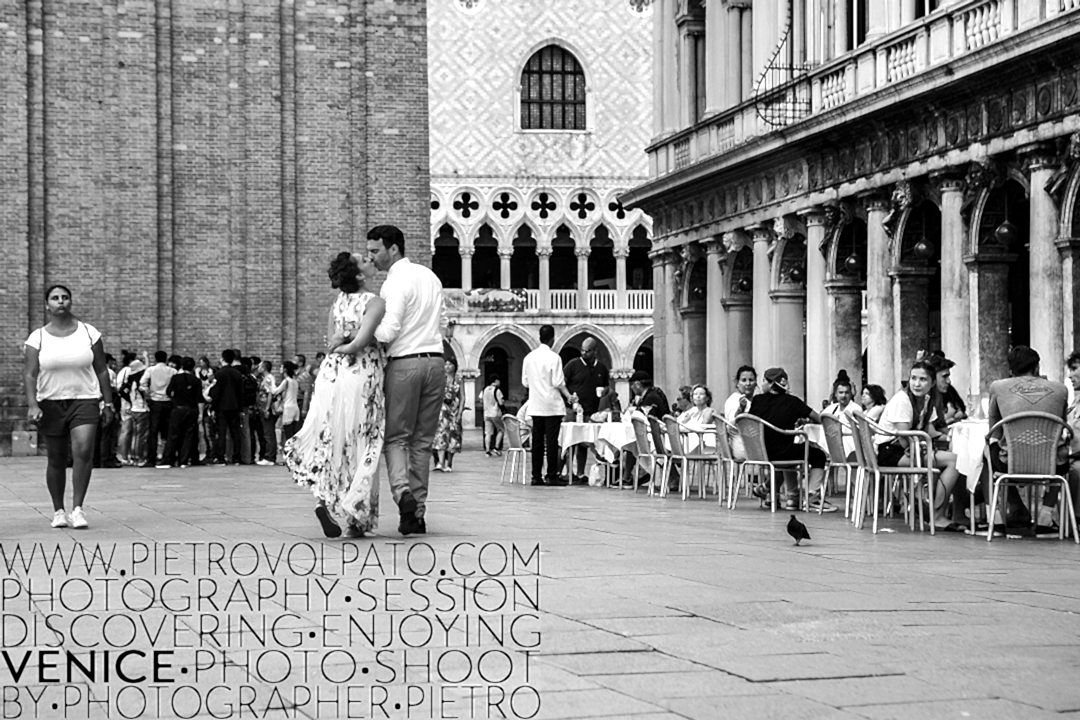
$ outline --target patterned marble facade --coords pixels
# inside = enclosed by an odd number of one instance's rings
[[[787,366],[796,392],[818,405],[841,367],[862,384],[896,388],[918,350],[940,348],[957,362],[952,381],[976,404],[992,380],[1007,375],[1005,356],[1011,345],[1029,344],[1041,354],[1044,375],[1064,379],[1063,357],[1075,348],[1077,322],[1077,191],[1080,186],[1080,63],[1076,54],[1080,3],[1073,0],[884,0],[867,4],[814,0],[657,0],[656,74],[667,91],[657,93],[653,139],[649,147],[651,178],[622,197],[624,204],[653,214],[656,293],[674,300],[656,305],[656,373],[668,383],[701,380],[726,388],[738,364]],[[682,278],[700,277],[696,311]],[[748,83],[744,67],[731,63],[731,47],[740,47],[743,65],[753,62]],[[664,48],[700,46],[702,54],[662,53]],[[686,352],[697,336],[706,335],[704,354]],[[861,20],[853,11],[870,8]]]
[[[649,3],[611,0],[434,0],[428,3],[432,266],[443,280],[454,325],[451,347],[465,382],[467,405],[477,409],[479,393],[492,376],[500,376],[513,406],[521,401],[520,366],[524,355],[537,344],[540,324],[556,325],[556,350],[571,358],[587,335],[595,336],[624,396],[629,375],[638,367],[652,368],[653,269],[650,257],[652,220],[643,210],[624,208],[618,196],[648,178],[647,146],[652,122],[652,10]],[[551,47],[574,58],[582,71],[585,89],[585,130],[527,129],[522,117],[523,70],[535,53]]]

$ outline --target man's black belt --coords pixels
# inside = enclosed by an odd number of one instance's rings
[[[419,358],[442,357],[444,353],[438,352],[423,352],[421,353],[417,353],[391,357],[390,360],[399,360]]]

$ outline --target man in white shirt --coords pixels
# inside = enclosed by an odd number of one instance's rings
[[[155,353],[155,364],[146,370],[139,385],[148,401],[149,411],[149,432],[147,444],[147,458],[142,467],[155,467],[157,463],[157,449],[159,437],[164,439],[167,432],[172,403],[166,392],[168,386],[176,370],[167,364],[168,356],[165,351],[159,350]]]
[[[426,532],[426,505],[432,445],[445,389],[442,325],[444,313],[442,284],[431,270],[406,258],[402,231],[390,224],[373,227],[367,234],[369,256],[379,270],[388,271],[379,293],[386,305],[385,314],[375,333],[376,340],[387,344],[387,363],[384,382],[386,415],[384,452],[391,489],[399,510],[399,530],[403,535]]]
[[[561,479],[559,475],[559,456],[558,437],[560,425],[571,396],[565,383],[562,360],[552,349],[554,338],[554,328],[550,325],[542,325],[539,330],[540,345],[524,358],[522,370],[523,384],[529,391],[528,412],[533,421],[532,440],[532,485],[566,485],[567,481]],[[542,475],[545,453],[547,461],[547,471],[546,478]]]

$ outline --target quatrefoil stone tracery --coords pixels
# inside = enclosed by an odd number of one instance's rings
[[[578,218],[582,220],[586,219],[591,211],[595,209],[595,204],[591,201],[586,193],[582,192],[576,195],[574,200],[570,204],[570,209],[577,213]]]
[[[615,200],[608,203],[608,210],[619,220],[625,219],[627,213],[621,202]]]
[[[547,219],[549,215],[557,209],[557,205],[548,193],[542,192],[537,195],[537,199],[531,203],[531,209],[538,213],[539,217],[543,219]]]
[[[518,208],[518,203],[514,201],[510,193],[502,192],[492,205],[493,209],[498,212],[501,218],[506,219]]]
[[[473,211],[479,210],[479,203],[473,198],[471,193],[467,192],[463,192],[458,199],[453,202],[453,208],[464,218],[469,218]]]

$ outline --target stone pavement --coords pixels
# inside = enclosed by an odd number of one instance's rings
[[[473,450],[459,456],[453,474],[433,473],[427,535],[397,546],[396,511],[384,482],[378,535],[350,541],[322,539],[308,493],[292,485],[283,468],[247,467],[95,471],[87,508],[91,529],[81,532],[50,530],[43,457],[0,460],[0,545],[9,559],[14,549],[116,546],[109,572],[69,569],[66,579],[109,576],[117,587],[122,567],[141,579],[148,603],[113,597],[112,614],[142,618],[167,616],[168,596],[193,601],[197,591],[164,587],[167,578],[243,579],[249,591],[259,579],[305,581],[303,550],[287,572],[261,563],[256,574],[244,577],[248,545],[224,569],[198,561],[207,545],[174,545],[175,568],[132,563],[156,543],[219,543],[227,554],[245,542],[321,552],[332,561],[316,573],[332,587],[326,607],[318,606],[324,586],[307,585],[307,605],[276,594],[259,607],[250,599],[179,614],[188,628],[227,616],[298,616],[296,633],[322,633],[311,648],[323,667],[303,679],[294,661],[282,675],[266,668],[282,661],[288,650],[265,657],[267,665],[237,681],[241,652],[287,646],[268,638],[197,653],[184,632],[166,631],[168,638],[117,640],[118,626],[105,628],[107,593],[100,588],[68,587],[67,607],[52,606],[61,629],[85,602],[98,617],[86,621],[84,636],[129,649],[176,648],[175,665],[211,667],[172,696],[172,711],[139,708],[125,683],[92,681],[77,672],[66,697],[50,712],[47,697],[35,715],[28,691],[40,692],[52,674],[49,660],[31,656],[21,682],[12,681],[23,655],[11,654],[0,670],[5,702],[0,717],[104,717],[104,709],[87,700],[114,697],[113,717],[131,716],[262,717],[476,717],[531,717],[535,690],[541,718],[951,718],[1080,718],[1080,683],[1072,684],[1080,658],[1080,547],[1047,539],[1000,540],[911,533],[894,521],[883,535],[852,529],[841,516],[803,515],[814,539],[796,548],[783,530],[789,514],[762,512],[750,501],[729,512],[711,501],[650,498],[639,492],[584,487],[536,488],[499,483],[500,462]],[[377,657],[375,646],[335,652],[346,625],[331,618],[355,603],[358,575],[426,579],[429,568],[446,577],[476,581],[475,568],[492,577],[473,600],[488,618],[520,618],[527,632],[508,632],[502,641],[516,650],[504,682],[494,654],[485,673],[467,634],[426,637],[422,622],[403,623],[393,650],[409,645],[444,655],[436,673],[457,705],[439,705],[434,690],[403,670],[408,655]],[[58,596],[11,597],[34,582],[65,578],[37,566],[2,570],[7,652],[47,648],[49,633],[20,642],[13,614],[29,621],[46,613]],[[304,691],[331,693],[349,674],[375,670],[356,707],[305,702]],[[377,606],[364,620],[399,620],[408,613],[391,611],[397,593],[416,600],[404,582],[387,594],[373,581],[363,600]],[[249,709],[210,703],[209,689],[218,684],[223,698],[243,684],[262,701],[278,686],[283,699]],[[335,561],[356,552],[369,558],[375,549],[384,566],[335,570]],[[500,567],[500,549],[518,549],[515,575]],[[524,677],[522,652],[535,629],[542,631]],[[486,700],[463,701],[469,683],[483,685]],[[402,557],[416,545],[416,560],[391,569],[392,550]],[[530,623],[529,593],[538,595],[539,628]],[[538,594],[529,582],[538,560],[528,550],[540,544]],[[243,638],[236,625],[215,640]],[[489,632],[481,650],[495,648]],[[403,679],[417,686],[405,693]]]

